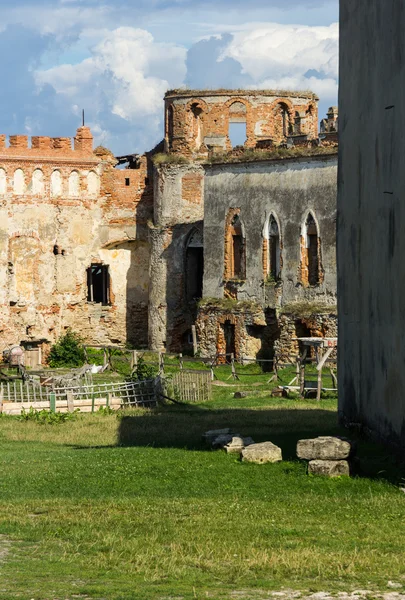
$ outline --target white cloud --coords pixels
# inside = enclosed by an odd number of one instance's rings
[[[186,48],[173,44],[156,43],[148,31],[128,27],[122,27],[106,33],[103,39],[92,48],[90,57],[74,65],[65,64],[36,72],[36,80],[39,87],[49,84],[60,94],[71,101],[72,111],[74,105],[78,103],[84,107],[98,140],[105,143],[117,134],[114,128],[122,129],[124,124],[113,119],[117,117],[127,122],[127,130],[131,130],[132,138],[136,137],[136,128],[139,128],[139,137],[144,138],[148,127],[151,140],[157,143],[161,136],[160,128],[163,114],[163,97],[166,90],[170,87],[182,85],[186,72]]]
[[[230,30],[230,34],[220,37],[214,35],[208,40],[194,44],[188,52],[182,44],[156,41],[150,32],[144,29],[126,26],[109,30],[105,24],[82,28],[77,38],[78,57],[75,61],[74,44],[65,57],[65,63],[34,72],[37,85],[40,89],[51,86],[56,92],[56,97],[72,116],[77,115],[78,107],[85,108],[88,125],[92,126],[97,142],[111,147],[115,152],[140,151],[151,148],[163,136],[163,96],[167,89],[183,85],[185,81],[195,87],[214,87],[278,88],[296,90],[313,90],[321,99],[320,115],[325,111],[325,103],[336,104],[337,92],[338,24],[326,26],[286,25],[274,23],[261,23],[253,22]]]
[[[277,88],[297,89],[297,86],[307,89],[311,86],[319,93],[335,94],[338,71],[338,23],[326,27],[320,26],[313,26],[268,24],[251,28],[247,27],[234,33],[232,41],[223,50],[219,59],[232,58],[240,63],[243,73],[250,76],[258,87],[264,87],[271,84]],[[316,71],[318,75],[305,76],[308,71]]]

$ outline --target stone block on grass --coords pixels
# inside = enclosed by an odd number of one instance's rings
[[[240,434],[236,433],[238,434],[223,434],[218,436],[212,441],[211,445],[212,449],[216,450],[219,449],[223,449],[226,445],[230,443],[234,437],[241,437]]]
[[[254,440],[250,437],[233,436],[230,442],[223,447],[225,451],[230,454],[241,454],[244,448],[252,444],[254,444]]]
[[[342,438],[330,436],[321,436],[316,438],[299,440],[297,444],[297,454],[298,458],[308,460],[346,460],[353,452],[353,444],[348,440]]]
[[[242,461],[247,462],[252,462],[258,464],[273,463],[282,461],[282,452],[280,448],[268,440],[267,442],[252,444],[244,448],[242,452]]]
[[[211,446],[213,441],[219,436],[222,435],[227,435],[234,434],[234,432],[231,428],[227,427],[229,428],[224,428],[220,429],[210,430],[204,433],[202,436],[203,441],[209,446]]]
[[[336,461],[330,460],[311,460],[308,464],[308,474],[319,475],[331,477],[335,477],[339,476],[344,475],[350,476],[350,469],[349,462],[345,460],[340,460]]]

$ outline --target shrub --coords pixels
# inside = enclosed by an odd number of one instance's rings
[[[83,341],[79,334],[75,333],[69,328],[63,336],[61,336],[56,344],[52,346],[48,358],[49,366],[54,368],[61,367],[74,367],[83,366],[85,359],[85,353],[82,345]]]
[[[146,364],[143,358],[141,356],[138,360],[137,366],[135,370],[132,374],[130,380],[135,381],[141,381],[149,379],[152,379],[156,377],[158,373],[158,367],[153,365]]]

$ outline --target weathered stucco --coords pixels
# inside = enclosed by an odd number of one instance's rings
[[[405,126],[404,70],[405,66],[405,14],[403,2],[395,0],[357,0],[341,0],[340,75],[340,156],[338,205],[339,331],[339,412],[344,421],[361,424],[386,439],[405,446],[405,346],[404,342],[405,318],[404,302],[405,286],[405,238],[401,230],[405,217],[405,139],[403,133]]]
[[[129,341],[142,345],[147,344],[147,323],[149,248],[146,220],[152,213],[152,194],[146,183],[147,167],[145,158],[138,170],[122,171],[114,169],[115,160],[107,153],[93,154],[91,133],[86,127],[77,132],[85,135],[86,146],[78,148],[77,135],[74,150],[68,137],[63,143],[47,138],[34,138],[30,149],[26,136],[14,136],[12,146],[0,148],[0,171],[2,175],[2,186],[0,191],[0,343],[2,347],[19,342],[42,339],[52,343],[67,327],[71,327],[91,343],[125,343]],[[107,306],[97,302],[88,302],[87,271],[91,264],[107,265],[110,278],[110,301]]]
[[[230,208],[240,208],[239,216],[244,229],[246,260],[246,280],[237,283],[237,300],[256,300],[265,305],[265,289],[273,284],[264,285],[262,249],[270,214],[275,216],[279,224],[282,262],[282,279],[276,286],[280,289],[275,304],[279,306],[298,301],[321,301],[327,304],[336,304],[336,277],[335,232],[337,156],[326,156],[321,158],[295,159],[237,164],[214,165],[207,168],[205,186],[204,244],[205,250],[204,296],[222,298],[224,294],[224,233],[226,214]],[[321,258],[324,275],[322,283],[316,286],[303,285],[300,280],[300,239],[305,221],[310,211],[317,222],[321,246]]]

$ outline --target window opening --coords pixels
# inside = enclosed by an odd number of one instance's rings
[[[125,186],[130,186],[130,178],[125,178]]]
[[[191,104],[191,112],[193,116],[192,130],[192,134],[195,141],[196,148],[200,147],[202,142],[201,127],[201,116],[203,112],[202,108],[199,107],[198,104]]]
[[[274,280],[280,279],[281,269],[280,237],[278,225],[273,215],[271,215],[269,222],[269,273]]]
[[[238,215],[235,215],[231,223],[232,227],[232,277],[236,278],[243,279],[245,275],[245,246],[241,222]]]
[[[225,343],[226,361],[229,362],[231,361],[231,353],[235,356],[236,352],[235,335],[235,325],[228,320],[226,320],[223,326],[224,335],[225,339]]]
[[[313,216],[309,213],[306,223],[306,242],[307,254],[308,276],[308,283],[311,285],[317,285],[319,282],[319,243],[317,227]]]
[[[169,149],[172,149],[172,145],[174,132],[174,122],[173,107],[171,104],[168,108],[167,113],[167,129],[168,141]]]
[[[241,146],[245,144],[247,134],[246,133],[246,122],[229,122],[229,137],[232,147],[233,148],[237,146]]]
[[[186,250],[186,295],[187,301],[191,301],[202,298],[203,290],[204,257],[202,235],[200,231],[196,229],[189,238]]]
[[[296,111],[295,113],[294,120],[294,132],[297,136],[298,135],[301,133],[301,118],[299,112]]]
[[[110,278],[109,276],[108,265],[92,264],[87,270],[87,280],[88,292],[87,301],[90,302],[100,303],[104,305],[110,304],[110,296],[109,292],[110,284]]]

